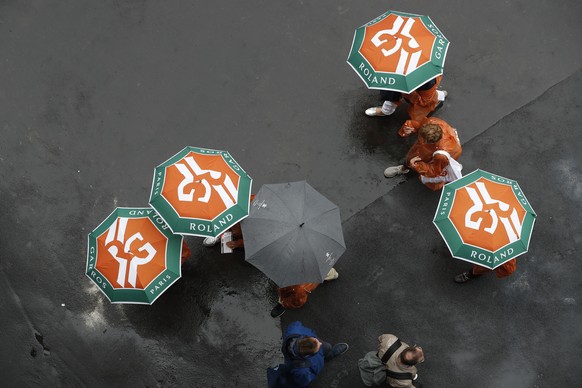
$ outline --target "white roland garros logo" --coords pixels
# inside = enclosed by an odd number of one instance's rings
[[[410,32],[415,20],[411,18],[407,18],[405,23],[401,15],[395,19],[392,28],[378,31],[371,40],[374,45],[379,48],[383,45],[386,46],[393,44],[391,48],[387,49],[383,48],[381,50],[384,56],[388,57],[395,54],[400,55],[395,73],[400,74],[406,74],[416,69],[422,53],[422,50],[419,44]]]
[[[476,189],[469,186],[465,187],[470,197],[473,202],[473,206],[468,210],[465,216],[465,226],[475,230],[481,230],[483,218],[482,216],[485,212],[489,214],[492,224],[488,227],[483,227],[484,231],[491,234],[495,234],[500,222],[504,229],[510,242],[517,241],[520,237],[522,229],[522,225],[518,216],[517,210],[506,203],[498,200],[492,199],[484,183],[482,182],[475,182]],[[479,212],[475,220],[472,217]]]
[[[209,203],[213,192],[216,193],[227,208],[233,207],[238,196],[238,190],[229,176],[219,171],[201,169],[192,156],[184,157],[185,163],[176,163],[175,166],[184,178],[178,187],[178,200],[186,202],[194,202],[195,194],[199,202]],[[200,183],[203,188],[202,193],[196,193],[196,189],[187,190],[185,187],[193,183]]]
[[[131,286],[136,287],[136,283],[139,266],[149,263],[154,257],[157,252],[155,248],[148,242],[141,245],[136,251],[143,253],[143,256],[137,257],[131,251],[132,244],[143,242],[143,236],[138,232],[126,239],[125,235],[128,218],[118,218],[116,222],[112,225],[108,231],[105,243],[108,251],[119,264],[117,283],[124,288],[126,280]]]

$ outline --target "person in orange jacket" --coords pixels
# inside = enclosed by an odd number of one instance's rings
[[[517,266],[516,259],[512,259],[493,270],[491,270],[478,265],[473,265],[471,269],[453,277],[456,283],[465,283],[470,280],[477,277],[487,273],[494,272],[498,278],[502,278],[510,276],[515,271]]]
[[[443,103],[448,93],[443,90],[437,90],[443,76],[439,76],[422,85],[409,94],[403,94],[399,92],[382,90],[379,95],[384,101],[382,106],[368,108],[365,112],[367,116],[388,116],[392,114],[401,103],[402,99],[408,102],[408,115],[413,120],[419,121],[428,116],[433,111]]]
[[[309,294],[322,283],[306,283],[280,288],[278,288],[279,301],[271,311],[271,315],[274,319],[280,316],[288,309],[297,309],[303,306],[307,301]],[[334,280],[339,277],[339,273],[332,267],[324,279],[326,281]]]
[[[191,251],[187,244],[183,240],[182,246],[181,261],[181,265],[182,265],[187,261],[191,254]]]
[[[408,152],[406,156],[406,165],[416,171],[424,178],[434,178],[446,174],[445,168],[449,165],[449,160],[447,156],[440,154],[433,154],[438,150],[446,151],[453,159],[458,160],[461,155],[462,151],[461,145],[456,130],[443,120],[437,118],[432,117],[425,118],[420,121],[412,120],[407,120],[398,132],[400,136],[408,136],[418,132],[418,139]],[[385,177],[389,178],[408,173],[409,169],[404,165],[399,165],[386,168],[384,172]],[[445,183],[443,182],[425,182],[424,184],[432,190],[440,190]]]

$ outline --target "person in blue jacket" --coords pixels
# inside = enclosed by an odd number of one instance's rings
[[[319,374],[323,370],[324,362],[339,356],[348,350],[348,344],[344,343],[339,343],[333,346],[327,342],[319,340],[314,330],[305,327],[301,322],[297,321],[290,324],[285,331],[282,346],[282,351],[285,358],[285,365],[289,382],[298,387],[307,387]]]

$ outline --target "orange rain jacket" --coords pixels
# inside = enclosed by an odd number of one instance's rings
[[[191,251],[187,244],[183,241],[182,245],[181,264],[184,264],[185,261],[187,261],[191,254]]]
[[[419,134],[417,141],[411,148],[406,156],[406,164],[420,174],[426,177],[436,177],[440,175],[449,164],[448,157],[438,154],[433,157],[433,153],[437,150],[442,150],[448,152],[454,160],[458,160],[462,152],[461,144],[458,138],[456,130],[443,120],[432,117],[417,121],[408,119],[399,132],[399,136],[408,136],[404,131],[405,126],[415,128],[412,133],[416,133],[421,126],[425,124],[438,124],[444,132],[440,141],[434,144],[425,143]],[[445,183],[440,183],[425,183],[426,186],[433,190],[440,190]],[[418,162],[413,165],[410,164],[410,160],[418,155],[422,161]]]
[[[305,283],[307,284],[302,284],[290,286],[278,289],[279,299],[282,306],[286,309],[297,309],[303,306],[307,302],[309,294],[321,284],[319,283]]]
[[[494,270],[496,274],[497,278],[502,278],[510,276],[516,269],[516,259],[512,259],[498,267]],[[486,268],[478,265],[473,265],[472,272],[475,275],[480,275],[488,273],[492,271],[492,270]]]
[[[440,84],[442,76],[438,76],[435,80],[435,85],[426,91],[418,90],[414,91],[409,94],[403,94],[403,98],[409,103],[408,109],[408,113],[411,120],[420,121],[426,117],[435,109],[439,102],[437,92],[437,88]]]

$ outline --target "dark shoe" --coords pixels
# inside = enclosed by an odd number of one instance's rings
[[[274,318],[280,317],[286,310],[279,302],[272,310],[270,314]]]
[[[333,346],[327,358],[325,359],[329,360],[339,356],[345,353],[349,348],[348,344],[346,343],[338,343]]]
[[[469,281],[469,280],[473,278],[473,276],[470,272],[466,271],[454,277],[454,281],[457,283],[465,283]]]

